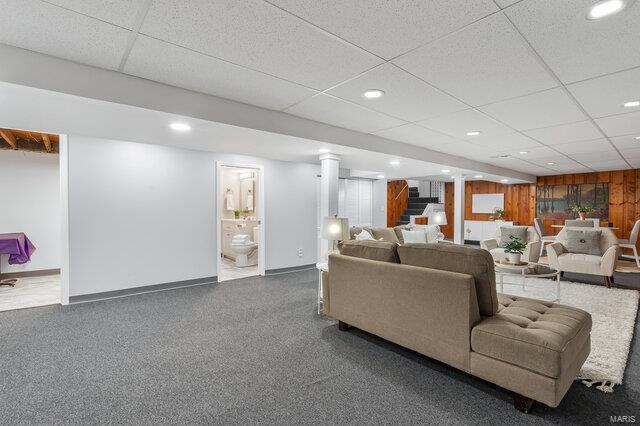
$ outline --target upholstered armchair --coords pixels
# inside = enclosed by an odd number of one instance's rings
[[[522,261],[533,262],[537,262],[539,259],[542,243],[538,234],[534,227],[527,227],[526,238],[527,247],[521,257]],[[489,251],[494,259],[498,261],[507,259],[508,255],[501,246],[502,245],[501,238],[501,227],[497,227],[496,231],[493,239],[484,240],[480,242],[481,249],[482,248]]]
[[[556,241],[554,243],[547,245],[547,251],[549,266],[561,272],[570,272],[603,276],[606,287],[610,287],[613,280],[613,273],[616,266],[616,262],[620,249],[618,239],[611,229],[605,228],[600,228],[601,233],[600,242],[600,255],[585,254],[579,253],[569,253],[566,248],[567,236],[567,227],[564,227],[556,237]],[[572,228],[577,229],[585,230],[583,228]]]

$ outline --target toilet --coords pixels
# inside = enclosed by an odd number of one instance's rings
[[[243,234],[238,234],[233,237],[231,243],[231,248],[236,256],[235,265],[238,267],[244,267],[257,265],[258,261],[258,242],[252,242],[249,235]],[[256,233],[257,228],[254,228],[254,233]]]

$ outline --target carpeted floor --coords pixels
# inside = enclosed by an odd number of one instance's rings
[[[339,332],[331,320],[315,315],[317,274],[315,270],[260,278],[254,278],[65,307],[53,306],[0,313],[0,424],[30,423],[164,423],[377,424],[381,423],[506,424],[570,423],[575,424],[609,424],[609,416],[640,415],[640,343],[634,338],[624,383],[609,395],[575,382],[559,408],[553,410],[538,403],[529,416],[513,410],[509,392],[360,331]]]

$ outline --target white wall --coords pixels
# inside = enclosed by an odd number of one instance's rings
[[[372,211],[373,221],[373,227],[387,227],[387,179],[379,179],[373,181]]]
[[[8,254],[1,257],[1,269],[3,273],[53,269],[60,268],[61,243],[59,159],[58,155],[0,150],[0,233],[24,232],[36,247],[30,262],[22,265],[8,265]]]
[[[242,156],[224,155],[168,147],[69,135],[70,288],[70,296],[216,276],[215,160],[264,166],[265,192],[266,270],[316,263],[317,200],[316,182],[319,166],[284,162]],[[298,248],[302,248],[303,256],[298,258]]]

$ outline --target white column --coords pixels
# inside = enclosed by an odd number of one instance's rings
[[[322,220],[328,216],[333,216],[338,214],[339,182],[339,174],[340,156],[333,154],[324,154],[319,157],[321,162],[320,206],[320,219],[319,230],[322,226]],[[331,244],[328,240],[321,239],[319,256],[320,261],[324,261],[327,257],[327,253]]]
[[[465,187],[462,175],[456,175],[454,179],[454,244],[464,244],[464,221],[465,199]]]

